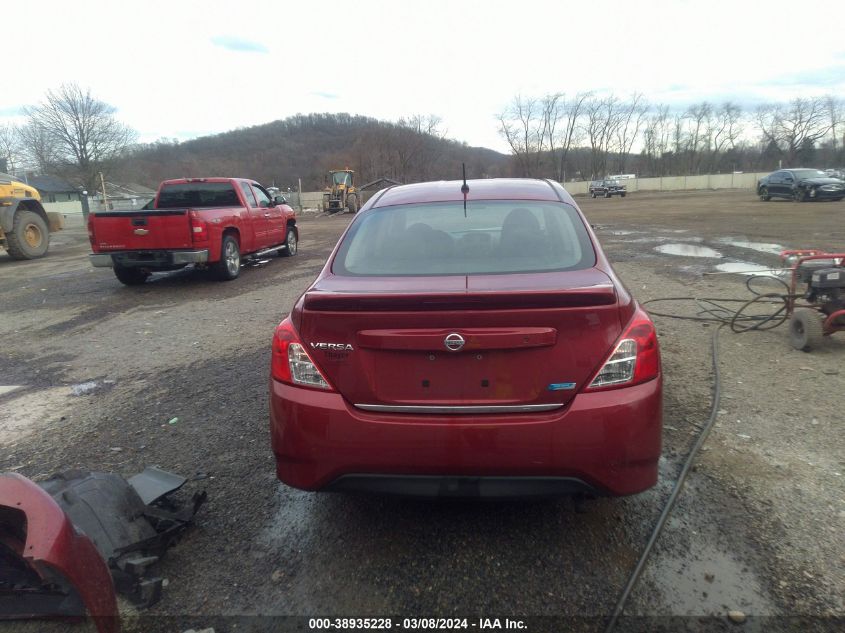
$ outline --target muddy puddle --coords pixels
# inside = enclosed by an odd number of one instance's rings
[[[698,244],[690,243],[672,243],[668,244],[663,244],[654,248],[654,250],[662,254],[687,257],[717,258],[721,258],[722,254],[718,251]]]
[[[779,255],[782,250],[784,250],[784,246],[780,244],[749,241],[730,237],[715,239],[718,243],[743,249],[752,250],[763,253],[770,254]]]
[[[768,269],[764,266],[759,264],[748,262],[727,262],[716,265],[715,267],[718,271],[746,275],[767,276],[777,278],[786,278],[788,272],[781,269]]]
[[[647,579],[658,588],[667,607],[671,609],[672,615],[700,616],[705,615],[722,615],[730,609],[738,609],[756,616],[774,614],[774,608],[761,582],[749,568],[728,553],[702,539],[694,539],[689,542],[689,550],[684,556],[661,555],[655,558],[647,573]]]
[[[31,434],[42,430],[53,421],[64,415],[69,408],[69,398],[72,392],[69,387],[63,386],[31,392],[16,393],[20,388],[16,387],[5,392],[9,398],[3,402],[3,417],[0,421],[0,446],[13,444]]]

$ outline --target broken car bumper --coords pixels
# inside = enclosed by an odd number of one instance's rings
[[[95,621],[99,633],[115,633],[119,629],[116,599],[111,575],[105,562],[89,538],[76,530],[64,512],[52,497],[34,482],[14,473],[0,474],[0,542],[4,544],[11,564],[2,566],[2,574],[13,574],[11,579],[0,578],[0,586],[10,581],[19,590],[0,594],[0,619],[41,617],[82,616],[87,611]]]

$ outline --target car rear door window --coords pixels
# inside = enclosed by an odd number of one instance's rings
[[[467,203],[465,212],[462,201],[405,205],[375,209],[358,219],[344,238],[333,264],[334,274],[356,276],[415,276],[522,273],[584,269],[595,265],[595,252],[581,217],[572,206],[561,203],[526,201],[475,201]]]

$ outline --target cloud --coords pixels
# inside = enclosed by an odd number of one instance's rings
[[[210,39],[214,45],[233,51],[239,52],[262,53],[267,53],[269,52],[266,46],[258,42],[251,41],[246,39],[233,36],[216,36]]]
[[[339,94],[334,93],[318,91],[309,93],[312,95],[326,99],[334,100],[340,98]]]
[[[800,72],[790,73],[759,82],[758,85],[769,86],[774,86],[801,87],[805,86],[812,87],[836,87],[842,85],[845,80],[845,66],[841,65],[830,66],[808,69]]]

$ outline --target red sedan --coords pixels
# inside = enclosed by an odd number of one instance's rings
[[[659,349],[653,323],[616,276],[576,203],[559,184],[545,180],[498,179],[463,182],[436,182],[393,187],[376,194],[351,222],[320,274],[277,328],[273,339],[270,390],[271,435],[279,480],[305,490],[362,491],[427,496],[542,496],[584,492],[603,495],[627,495],[655,485],[662,432],[662,381]]]

